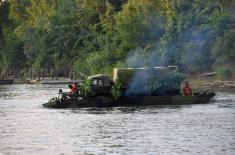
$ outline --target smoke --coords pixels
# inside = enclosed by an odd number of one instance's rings
[[[146,44],[145,48],[139,47],[129,52],[126,59],[126,67],[147,67],[162,66],[175,65],[180,67],[181,71],[188,73],[196,72],[199,73],[210,70],[212,65],[214,62],[214,58],[211,52],[211,49],[215,41],[215,37],[216,33],[211,29],[200,29],[194,26],[190,28],[185,30],[178,34],[176,38],[174,35],[171,39],[166,39],[163,34],[161,41],[154,43]],[[182,65],[185,68],[181,68]]]
[[[131,83],[128,88],[126,92],[126,96],[139,95],[151,95],[154,88],[147,88],[154,85],[154,81],[151,85],[151,80],[155,81],[157,79],[151,79],[152,73],[151,68],[158,66],[162,66],[165,67],[173,65],[174,66],[179,66],[180,72],[189,73],[200,72],[207,71],[213,63],[213,58],[210,52],[209,43],[212,41],[210,37],[207,32],[198,31],[194,30],[187,30],[179,36],[180,40],[176,40],[175,42],[169,42],[163,45],[160,43],[158,43],[154,46],[150,48],[141,48],[139,47],[134,50],[130,51],[127,56],[126,63],[126,67],[137,68],[150,68],[145,71],[136,72],[132,78]],[[157,93],[164,95],[167,93],[161,92]],[[162,86],[161,89],[165,89]],[[165,84],[159,83],[163,85]]]
[[[179,39],[178,44],[180,44],[179,48],[180,52],[179,53],[180,57],[180,61],[178,63],[179,65],[183,65],[188,67],[184,70],[187,73],[197,73],[195,72],[201,73],[206,71],[211,70],[211,67],[214,62],[214,57],[212,56],[211,49],[216,37],[214,36],[215,34],[212,35],[211,31],[214,31],[211,29],[200,29],[194,27],[184,31],[180,36]],[[181,41],[185,43],[185,44],[180,43],[179,41]]]
[[[139,96],[160,95],[168,95],[175,91],[180,92],[173,88],[171,87],[175,84],[171,84],[173,85],[169,87],[167,83],[167,80],[161,79],[162,75],[160,74],[162,74],[161,70],[165,70],[168,65],[174,65],[176,57],[177,57],[174,44],[173,46],[162,48],[160,46],[153,48],[149,48],[144,49],[139,47],[134,50],[130,51],[128,54],[126,62],[126,67],[133,68],[138,68],[137,70],[132,77],[131,81],[125,93],[126,96]],[[163,66],[161,67],[163,68],[159,67],[159,71],[155,71],[157,70],[153,68],[157,66]],[[171,91],[170,93],[166,91]]]
[[[126,67],[140,68],[144,67],[147,68],[151,68],[157,66],[167,66],[172,65],[179,66],[179,71],[188,74],[197,73],[195,74],[206,72],[212,70],[211,66],[212,66],[215,60],[211,52],[216,39],[219,32],[218,24],[224,24],[222,19],[225,17],[221,17],[221,12],[219,3],[211,1],[205,2],[202,1],[197,3],[193,1],[193,4],[185,2],[180,6],[174,10],[178,11],[175,21],[166,21],[166,23],[163,21],[154,22],[153,24],[159,24],[149,27],[158,27],[158,25],[165,25],[165,29],[164,33],[160,36],[154,38],[157,40],[148,40],[150,38],[142,39],[143,40],[147,40],[145,45],[140,45],[133,50],[128,53],[126,60]],[[138,94],[149,93],[145,87],[144,81],[148,81],[151,77],[152,71],[147,71],[145,72],[137,72],[133,77],[130,85],[126,93],[127,95],[134,94]],[[151,16],[153,22],[154,20],[155,16]],[[187,7],[187,9],[181,8],[183,7]],[[219,19],[213,19],[219,17]],[[154,37],[154,31],[152,31]]]
[[[139,95],[149,95],[152,93],[147,89],[146,88],[147,84],[148,85],[147,81],[149,81],[150,75],[147,70],[143,70],[143,71],[136,72],[131,81],[131,85],[130,83],[129,87],[125,93],[126,96]]]
[[[186,30],[177,37],[179,38],[174,41],[169,41],[164,43],[158,42],[150,47],[144,48],[139,47],[134,50],[130,51],[127,56],[126,63],[126,67],[137,68],[151,68],[146,71],[136,72],[132,78],[131,83],[128,88],[126,92],[126,96],[139,95],[151,95],[154,88],[148,88],[153,86],[156,79],[152,79],[151,77],[153,73],[150,69],[157,66],[161,66],[165,67],[173,65],[174,66],[179,66],[179,71],[187,74],[191,73],[208,71],[213,63],[213,58],[210,52],[211,43],[213,42],[213,39],[209,33],[211,31],[204,31],[196,29],[192,29]],[[158,94],[166,95],[166,92],[161,92],[160,93],[158,89]],[[167,85],[163,82],[157,83],[161,85]],[[164,89],[164,87],[160,87],[158,88]],[[178,87],[179,91],[177,93],[180,91],[180,87]],[[167,87],[166,89],[162,91],[167,91]]]
[[[125,93],[126,96],[139,96],[160,95],[178,95],[180,91],[180,82],[185,78],[180,74],[178,73],[177,68],[172,66],[167,66],[169,67],[153,67],[137,68],[133,69],[134,71],[134,75],[133,75],[129,85],[128,84],[128,88]]]
[[[127,56],[126,65],[126,67],[136,68],[147,67],[153,67],[157,65],[163,65],[161,55],[155,51],[147,51],[142,48],[136,48],[136,49],[129,52]]]

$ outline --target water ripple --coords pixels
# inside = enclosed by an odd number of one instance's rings
[[[218,93],[214,102],[203,105],[169,106],[135,107],[122,108],[124,107],[109,108],[61,109],[46,109],[40,105],[45,102],[51,97],[57,94],[59,88],[67,89],[67,85],[59,85],[55,86],[45,85],[10,85],[8,86],[0,86],[0,154],[99,154],[161,154],[165,155],[172,154],[234,154],[235,150],[235,94],[231,93]]]

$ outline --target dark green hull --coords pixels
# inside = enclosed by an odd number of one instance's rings
[[[11,79],[0,79],[0,85],[9,85],[13,84],[13,81],[15,80]]]
[[[211,98],[212,98],[216,95],[213,93],[204,93],[202,94],[196,94],[192,96],[184,96],[180,95],[174,96],[138,96],[126,97],[122,97],[116,100],[106,97],[91,98],[83,99],[68,99],[66,100],[55,98],[46,103],[42,105],[49,108],[76,108],[97,107],[114,107],[133,106],[137,106],[168,105],[174,105],[195,104],[204,104],[209,102]]]

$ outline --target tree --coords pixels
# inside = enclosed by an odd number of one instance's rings
[[[27,12],[27,8],[30,7],[31,3],[31,0],[9,0],[10,6],[10,12],[9,14],[11,18],[15,23],[16,26],[18,26],[26,22],[29,18],[29,13]]]
[[[13,68],[16,66],[38,69],[42,68],[71,69],[82,72],[86,74],[103,73],[111,73],[112,67],[122,67],[127,66],[136,67],[166,65],[178,65],[182,68],[185,68],[186,72],[199,73],[222,67],[230,68],[234,66],[234,24],[235,18],[233,13],[235,6],[234,0],[221,0],[217,1],[211,0],[105,0],[55,0],[0,0],[0,66],[8,68]]]
[[[7,26],[7,24],[8,26],[10,22],[9,17],[10,4],[9,2],[4,0],[0,0],[0,48],[3,48],[4,43],[4,39],[3,28]]]
[[[8,30],[8,34],[5,39],[5,45],[2,51],[2,62],[3,67],[7,69],[11,69],[16,70],[24,68],[26,64],[26,58],[23,52],[23,47],[24,45],[22,41],[17,38],[17,36],[13,33]]]

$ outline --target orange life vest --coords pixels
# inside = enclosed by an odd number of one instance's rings
[[[192,95],[192,88],[191,90],[190,86],[186,86],[183,88],[183,92],[184,96],[187,96]]]
[[[72,86],[71,93],[77,93],[78,91],[78,89],[76,85],[74,83]]]

